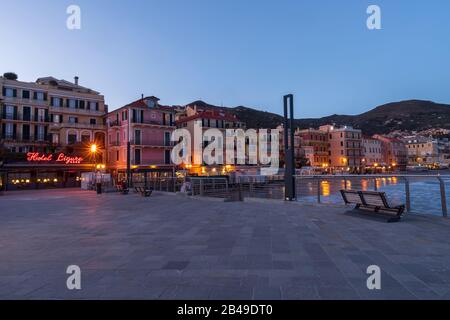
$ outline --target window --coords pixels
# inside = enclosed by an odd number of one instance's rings
[[[81,139],[82,142],[89,143],[91,139],[90,140],[90,135],[88,134],[82,134]]]
[[[76,108],[76,100],[74,99],[69,99],[68,102],[68,107],[71,108]]]
[[[116,140],[117,146],[120,142],[120,135],[118,131],[116,134]]]
[[[54,123],[58,123],[62,122],[61,120],[61,116],[57,114],[54,114],[53,117],[53,121]]]
[[[75,144],[77,139],[77,138],[76,134],[68,134],[68,144]]]
[[[141,130],[135,130],[135,144],[140,145],[141,143]]]
[[[28,90],[23,90],[22,93],[22,98],[25,99],[30,99],[30,91]]]
[[[11,123],[6,123],[5,126],[5,138],[10,139],[12,139],[14,135],[14,125]]]
[[[59,134],[55,134],[57,133],[53,134],[52,135],[52,141],[54,144],[58,144],[59,142]]]
[[[37,121],[42,122],[46,121],[45,120],[45,109],[37,109],[38,111],[38,117]]]
[[[23,108],[23,120],[26,121],[31,121],[31,107],[25,106]]]
[[[134,164],[138,165],[141,164],[141,150],[139,149],[135,149],[134,152]]]
[[[8,105],[7,104],[6,109],[5,119],[12,120],[14,120],[14,115],[15,111],[14,113],[15,107],[13,106]]]
[[[77,117],[73,117],[69,116],[69,123],[75,124],[73,123],[78,123],[78,118]]]
[[[51,100],[51,105],[55,107],[61,107],[61,99],[57,97],[52,97]]]
[[[4,91],[4,96],[9,97],[16,97],[16,89],[9,88],[5,88]]]
[[[44,141],[45,139],[45,127],[43,125],[39,125],[38,127],[37,125],[37,140],[40,141]]]
[[[45,96],[44,92],[35,92],[34,95],[35,100],[42,101],[44,101],[45,100]]]
[[[89,109],[92,110],[97,110],[98,112],[98,107],[96,102],[89,102]]]
[[[170,146],[171,142],[171,133],[169,132],[165,132],[164,135],[164,145],[166,146]]]
[[[127,119],[127,111],[123,111],[122,114],[122,121],[128,120]]]
[[[119,152],[117,149],[116,154],[116,161],[119,161]]]
[[[167,164],[171,164],[171,151],[169,150],[165,150],[164,157],[164,163]]]
[[[25,140],[30,140],[30,125],[26,124],[25,123],[22,127],[22,139]]]
[[[93,125],[97,124],[96,123],[96,119],[95,118],[91,118],[90,120],[90,124]]]

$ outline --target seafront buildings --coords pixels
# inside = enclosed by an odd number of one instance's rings
[[[127,165],[128,158],[134,173],[150,173],[150,177],[169,176],[173,176],[175,168],[170,159],[172,146],[171,137],[172,132],[175,128],[175,109],[171,107],[160,105],[158,97],[150,96],[152,97],[144,97],[111,112],[106,116],[108,144],[107,145],[107,165],[113,175],[119,180],[126,175]],[[128,155],[128,144],[130,149]]]
[[[207,165],[192,145],[190,162],[175,166],[171,160],[171,152],[175,143],[171,141],[172,132],[178,128],[186,129],[193,137],[196,123],[202,133],[211,128],[215,128],[225,134],[227,129],[247,129],[246,123],[241,121],[229,108],[214,106],[199,100],[183,106],[162,105],[157,97],[148,95],[108,113],[104,98],[99,92],[80,85],[78,76],[71,81],[48,77],[39,78],[34,82],[23,82],[11,77],[0,77],[0,134],[0,188],[18,189],[79,186],[83,173],[100,171],[111,174],[115,182],[125,179],[129,167],[134,179],[148,178],[173,177],[181,172],[185,175],[229,175],[235,172],[258,173],[258,165],[249,163],[250,144],[249,137],[245,138],[245,165],[230,165],[226,163],[226,141],[222,141],[224,151],[219,165]],[[360,173],[404,170],[409,166],[424,166],[435,167],[450,162],[450,143],[448,138],[438,138],[431,136],[440,133],[443,129],[409,135],[398,132],[386,135],[365,136],[363,130],[330,124],[318,128],[296,129],[294,135],[294,148],[296,168],[308,167],[317,173]],[[283,125],[277,127],[280,131],[279,145],[280,167],[284,167],[284,144]],[[237,164],[237,148],[235,144],[233,156]],[[198,147],[202,149],[209,144],[204,140]],[[269,138],[267,151],[272,152]],[[200,158],[200,163],[195,163],[195,157]]]
[[[95,170],[95,165],[103,163],[105,154],[106,126],[104,122],[107,111],[103,96],[98,92],[80,85],[78,77],[71,82],[50,77],[39,78],[34,82],[28,82],[18,81],[13,78],[0,77],[0,85],[1,89],[0,102],[1,117],[0,124],[1,129],[0,144],[3,154],[0,160],[2,181],[6,181],[10,189],[20,188],[61,187],[78,185],[82,172],[87,172]],[[88,150],[91,145],[95,145],[95,150]]]

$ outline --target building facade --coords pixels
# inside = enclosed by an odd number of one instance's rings
[[[325,125],[318,129],[328,135],[329,150],[329,166],[337,170],[354,171],[360,171],[363,165],[362,134],[361,130],[350,127],[351,126],[338,127],[331,125]]]
[[[327,167],[330,165],[329,156],[329,147],[328,136],[327,132],[315,129],[308,129],[304,130],[299,130],[298,135],[300,136],[302,148],[309,149],[308,155],[310,166],[317,167]],[[310,148],[305,147],[311,147],[313,151],[312,157],[310,153]]]
[[[173,145],[171,141],[171,135],[175,127],[175,110],[171,107],[160,105],[158,97],[142,97],[142,98],[111,112],[107,115],[108,135],[108,149],[107,162],[108,166],[116,177],[124,176],[126,174],[128,160],[134,173],[143,172],[150,172],[154,176],[168,175],[172,176],[174,171],[174,167],[171,161],[171,152]],[[128,142],[130,146],[129,159],[128,158]]]
[[[404,140],[407,149],[408,159],[408,164],[411,165],[432,164],[440,162],[440,155],[438,141],[431,138],[417,137],[413,137],[415,138]]]
[[[382,145],[381,141],[378,140],[371,137],[363,137],[362,142],[362,148],[364,156],[363,159],[363,164],[367,167],[377,167],[383,164],[383,160]]]
[[[10,188],[36,188],[49,186],[72,186],[79,185],[81,171],[92,171],[94,164],[103,163],[106,132],[106,127],[104,120],[107,108],[104,102],[104,97],[94,90],[80,86],[76,76],[73,83],[65,80],[61,80],[51,77],[40,78],[33,82],[26,82],[0,77],[1,126],[0,145],[4,154],[3,170],[8,174],[6,185]],[[97,146],[95,154],[89,152],[89,148],[93,143]]]
[[[390,166],[397,169],[404,170],[406,169],[408,156],[407,153],[407,149],[403,141],[396,138],[390,138],[385,136],[379,135],[374,135],[373,137],[381,142],[382,146],[383,160],[383,165],[388,167]]]

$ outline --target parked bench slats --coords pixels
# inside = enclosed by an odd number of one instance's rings
[[[378,214],[382,214],[392,216],[387,222],[394,222],[399,221],[406,207],[403,205],[394,206],[390,205],[384,192],[363,191],[349,190],[341,190],[341,194],[346,204],[354,204],[356,205],[355,209],[369,209],[374,212]]]

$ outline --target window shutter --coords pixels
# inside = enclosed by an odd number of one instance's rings
[[[34,127],[34,141],[37,141],[38,131],[38,127],[36,124]]]
[[[90,110],[90,103],[88,100],[86,103],[86,109],[89,110]]]
[[[17,89],[13,89],[13,97],[17,97]]]
[[[2,112],[2,118],[5,119],[6,119],[6,105],[3,105]]]
[[[48,97],[47,93],[44,93],[44,101],[47,101]]]
[[[78,109],[79,107],[79,100],[75,100],[75,108]]]
[[[75,118],[75,123],[78,123],[78,117]]]
[[[14,106],[13,117],[14,120],[18,120],[17,117],[18,119],[17,115],[18,116],[17,110],[17,106]]]
[[[2,138],[5,138],[6,134],[6,125],[4,122],[2,125]]]
[[[50,140],[48,134],[48,128],[46,125],[44,128],[44,140],[50,141],[48,140]]]
[[[144,111],[143,110],[139,111],[141,112],[141,123],[144,123]]]
[[[64,122],[63,121],[63,115],[60,115],[60,123]]]
[[[2,95],[5,96],[6,94],[6,88],[4,87],[2,87]]]
[[[54,99],[52,96],[50,99],[50,106],[54,106]]]
[[[54,119],[54,115],[52,114],[50,114],[50,122],[52,122],[53,124]]]
[[[134,123],[136,120],[136,111],[134,108],[132,111],[132,122]]]
[[[48,122],[49,120],[49,112],[47,108],[45,111],[45,122]]]
[[[37,92],[33,92],[33,99],[36,100],[37,100]]]
[[[96,102],[96,111],[100,110],[99,109],[99,104],[100,103]]]
[[[34,108],[34,113],[35,111],[34,116],[34,121],[37,122],[38,120],[38,108]]]
[[[16,139],[17,137],[17,124],[13,124],[13,139]]]

